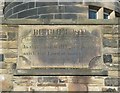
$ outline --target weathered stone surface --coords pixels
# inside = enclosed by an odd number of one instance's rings
[[[1,86],[0,87],[0,91],[11,91],[13,87],[12,83],[11,79],[12,81],[12,76],[7,74],[3,74],[1,75],[0,73],[0,82]]]
[[[0,69],[6,69],[7,65],[6,63],[1,62],[0,65]]]
[[[12,36],[11,34],[7,35],[10,41],[0,41],[0,48],[2,51],[0,50],[0,53],[5,54],[5,61],[4,59],[5,64],[3,63],[5,65],[0,65],[0,74],[10,74],[12,75],[15,69],[14,78],[15,79],[9,80],[11,79],[10,77],[12,76],[5,76],[5,81],[0,82],[0,84],[3,84],[3,90],[8,91],[12,89],[12,90],[17,91],[22,91],[20,90],[27,91],[34,91],[32,90],[39,91],[47,91],[45,90],[51,91],[55,90],[55,91],[59,90],[60,91],[67,91],[67,83],[71,83],[70,84],[69,88],[74,91],[75,90],[80,90],[80,86],[82,90],[86,90],[87,89],[93,91],[97,90],[102,91],[103,88],[105,88],[105,92],[109,88],[103,84],[104,78],[109,76],[110,77],[120,77],[119,74],[118,67],[120,67],[115,65],[120,62],[118,61],[119,55],[117,47],[116,49],[112,47],[111,48],[107,47],[103,47],[102,53],[111,54],[112,56],[113,61],[108,67],[108,64],[104,64],[101,58],[100,63],[97,59],[98,64],[99,62],[100,64],[96,66],[96,62],[94,63],[94,70],[90,69],[86,70],[79,70],[76,68],[68,69],[64,69],[63,71],[63,68],[59,70],[57,69],[44,69],[44,68],[37,70],[39,69],[28,68],[31,70],[16,70],[16,64],[12,64],[17,62],[17,48],[18,48],[16,40],[15,33],[16,35],[18,30],[17,26],[9,25],[8,27],[7,25],[3,27],[3,31],[8,34],[10,31],[10,33],[13,32]],[[104,33],[103,37],[111,39],[113,38],[115,39],[119,39],[119,34],[118,36],[119,30],[118,25],[112,25],[114,24],[118,24],[118,23],[117,19],[113,20],[81,20],[83,19],[77,20],[47,20],[35,19],[35,21],[33,20],[15,20],[9,19],[11,20],[6,21],[6,23],[11,24],[38,24],[36,25],[45,24],[68,24],[85,24],[88,26],[87,24],[91,24],[97,26],[94,24],[102,24],[102,25],[99,29]],[[62,75],[87,75],[85,74],[91,75],[95,75],[99,76],[100,75],[104,75],[97,78],[95,76],[94,78],[89,76],[89,82],[83,78],[83,80],[76,80],[76,79],[72,81],[72,80],[68,82],[68,80],[66,79],[62,79],[58,82],[61,84],[57,84],[52,82],[52,84],[50,84],[50,81],[53,79],[49,78],[45,83],[42,78],[39,78],[43,75],[49,75],[47,74],[54,75],[52,74],[58,75],[55,77],[59,77],[59,76],[62,71]],[[105,71],[103,70],[98,71],[96,70],[95,69],[98,69],[101,65],[102,62],[105,66],[104,67]],[[40,81],[38,83],[38,76]],[[23,77],[25,75],[29,75],[25,77]],[[110,24],[108,25],[103,25],[105,24]],[[80,82],[76,84],[75,82]],[[115,88],[117,91],[117,86]],[[40,77],[37,75],[41,75]],[[71,79],[74,77],[70,77]],[[4,20],[3,23],[4,25]],[[14,40],[16,41],[11,41]],[[12,88],[13,85],[13,90]],[[18,78],[17,76],[18,74]],[[12,85],[11,83],[12,81]]]
[[[36,75],[34,76],[41,75],[46,75],[44,76],[49,75],[56,75],[60,76],[61,75],[66,75],[64,76],[69,75],[79,75],[83,76],[87,75],[92,76],[107,76],[108,72],[107,74],[107,71],[103,70],[97,70],[99,69],[94,70],[90,69],[82,69],[84,68],[80,69],[79,68],[77,69],[63,69],[65,68],[61,69],[57,68],[56,69],[52,68],[54,69],[46,68],[42,68],[40,69],[29,69],[15,70],[14,75],[18,76],[22,75],[25,76]]]
[[[91,25],[89,26],[85,25],[83,26],[79,26],[73,25],[71,28],[71,25],[47,25],[45,26],[41,25],[37,26],[33,25],[32,26],[26,25],[21,25],[19,31],[19,55],[18,69],[23,68],[23,69],[27,67],[27,64],[34,68],[43,67],[67,67],[89,68],[89,63],[95,58],[96,58],[95,62],[97,59],[97,57],[101,55],[101,43],[100,43],[102,38],[101,37],[101,31],[98,29],[102,26],[95,26]]]
[[[8,32],[8,41],[15,41],[16,40],[17,42],[17,32]]]
[[[111,77],[119,77],[119,71],[118,70],[114,70],[112,71],[108,71],[108,75]]]
[[[74,83],[69,83],[67,84],[68,88],[68,91],[88,91],[88,86],[84,84]]]
[[[16,63],[17,62],[17,58],[7,58],[3,61],[8,62]]]
[[[3,20],[2,23],[5,24],[18,25],[22,25],[20,24],[24,25],[27,24],[25,25],[29,24],[27,25],[33,24],[33,25],[48,24],[73,24],[71,25],[76,24],[74,25],[78,24],[85,25],[91,25],[89,24],[93,25],[91,24],[95,25],[99,25],[97,24],[102,25],[100,24],[105,25],[105,24],[108,25],[114,25],[112,24],[116,25],[120,24],[118,22],[118,18],[115,19],[108,20],[98,19],[99,20],[93,19],[92,20],[86,19],[77,19],[73,20],[69,19],[48,19],[50,20],[46,19],[11,19]]]
[[[11,49],[17,49],[18,48],[17,41],[9,41],[8,44],[8,48]]]
[[[8,42],[6,41],[0,41],[0,48],[5,49],[9,48],[8,47]]]
[[[8,70],[6,69],[0,69],[0,74],[7,74],[8,72]]]

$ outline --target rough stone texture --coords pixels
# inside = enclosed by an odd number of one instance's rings
[[[45,90],[52,91],[58,91],[56,90],[63,91],[69,91],[67,90],[74,91],[78,90],[80,91],[84,91],[88,90],[95,91],[107,91],[108,87],[114,89],[113,87],[109,86],[105,86],[104,81],[107,76],[104,77],[100,76],[101,77],[97,76],[98,77],[90,76],[86,77],[87,79],[87,80],[81,76],[77,77],[66,77],[68,76],[61,77],[55,76],[55,79],[54,77],[52,82],[51,79],[52,81],[51,77],[48,77],[47,80],[42,78],[42,76],[13,76],[15,67],[16,69],[17,56],[17,49],[18,51],[17,43],[16,41],[17,37],[13,38],[11,37],[10,36],[9,41],[4,41],[0,40],[0,44],[2,44],[2,48],[0,45],[0,49],[2,49],[2,51],[0,51],[0,53],[5,54],[5,58],[4,63],[0,69],[0,84],[2,84],[2,88],[0,88],[1,89],[5,91],[13,90],[16,91],[21,91],[19,90],[28,91],[47,91]],[[107,53],[110,51],[112,51],[113,64],[105,64],[104,69],[107,69],[108,71],[108,77],[115,78],[117,78],[119,74],[117,65],[119,60],[116,59],[120,56],[118,54],[117,49],[111,47],[111,48],[106,47],[108,48],[103,47],[103,51],[102,53]],[[110,26],[111,22],[117,24],[117,21],[109,21],[108,23],[109,25],[102,25],[103,37],[110,38],[118,37],[115,35],[118,34],[119,30],[118,29],[118,25],[111,25]],[[17,26],[12,26],[3,25],[3,32],[4,30],[7,34],[9,37],[10,34],[8,35],[8,32],[10,32],[14,31],[16,35],[18,30]],[[87,21],[89,22],[85,24],[88,24],[92,21]],[[4,79],[3,77],[1,81],[1,76],[4,76]],[[96,67],[97,69],[97,65],[95,63]],[[114,88],[117,90],[117,87]],[[13,24],[15,23],[13,20]],[[94,24],[96,21],[93,22],[93,23]],[[104,49],[105,50],[107,51],[104,52]],[[10,24],[12,21],[10,22],[9,20]],[[39,22],[37,23],[36,21],[37,25]],[[113,52],[116,51],[116,53]],[[100,20],[99,22],[101,22]],[[18,23],[20,23],[19,21]],[[56,81],[58,80],[58,82]],[[57,77],[57,80],[56,79]],[[80,79],[81,78],[83,79]],[[85,80],[87,81],[84,81]]]
[[[12,76],[13,75],[9,75],[7,72],[6,74],[2,74],[2,76],[0,73],[0,82],[1,86],[0,87],[0,91],[11,91],[13,87]],[[4,73],[4,72],[3,71],[3,73]]]

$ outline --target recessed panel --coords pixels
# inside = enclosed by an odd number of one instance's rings
[[[93,65],[97,63],[95,62],[98,61],[101,55],[101,36],[99,28],[99,26],[91,26],[83,25],[85,26],[71,25],[23,25],[19,26],[19,37],[18,42],[19,40],[19,45],[18,68],[41,68],[45,67],[66,68],[70,67],[71,68],[89,68],[93,63]]]

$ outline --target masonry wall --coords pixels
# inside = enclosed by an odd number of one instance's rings
[[[108,77],[106,75],[105,77],[99,76],[90,76],[84,77],[80,76],[76,76],[77,78],[77,79],[71,76],[53,76],[49,77],[41,76],[14,76],[14,72],[16,69],[17,58],[18,52],[18,47],[19,45],[17,41],[18,41],[18,37],[19,25],[1,25],[2,29],[0,31],[0,57],[1,55],[0,62],[0,82],[2,91],[21,91],[19,90],[28,91],[47,91],[45,90],[52,91],[67,91],[67,90],[71,91],[75,91],[75,89],[79,90],[80,87],[84,89],[82,90],[95,91],[108,91],[106,90],[110,88],[112,89],[118,90],[118,85],[117,87],[118,81],[114,79],[111,84],[110,82],[109,84],[109,79],[107,84],[106,81],[104,80],[109,77],[112,78],[119,78],[119,73],[118,75],[119,69],[118,70],[119,65],[119,62],[118,57],[120,57],[119,50],[118,50],[120,38],[119,37],[119,25],[103,25],[101,29],[102,33],[103,48],[102,49],[102,57],[104,54],[111,55],[112,57],[112,63],[105,63],[105,68],[103,68],[108,70]],[[86,77],[86,81],[84,81],[85,79]]]

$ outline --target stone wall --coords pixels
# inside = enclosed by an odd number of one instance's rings
[[[120,55],[118,49],[119,46],[117,45],[120,43],[119,36],[119,26],[117,25],[102,25],[101,31],[103,32],[102,37],[103,43],[102,41],[103,46],[102,50],[102,54],[111,55],[112,59],[112,63],[108,62],[111,60],[109,58],[106,63],[104,65],[105,68],[103,68],[108,70],[108,76],[86,76],[88,77],[80,76],[73,77],[71,76],[51,76],[47,77],[43,76],[15,76],[14,73],[15,69],[16,71],[16,67],[18,52],[18,47],[19,45],[17,41],[18,41],[18,32],[19,26],[17,25],[1,25],[0,34],[0,56],[1,54],[0,63],[0,86],[3,92],[4,91],[22,91],[20,90],[27,91],[69,91],[76,91],[76,90],[80,91],[84,90],[82,91],[106,91],[110,88],[114,90],[114,89],[118,90],[118,86],[116,86],[109,84],[105,85],[105,78],[118,78],[119,76],[118,72],[119,62],[118,57],[120,57]],[[93,68],[95,68],[98,66],[96,65],[97,66]]]

